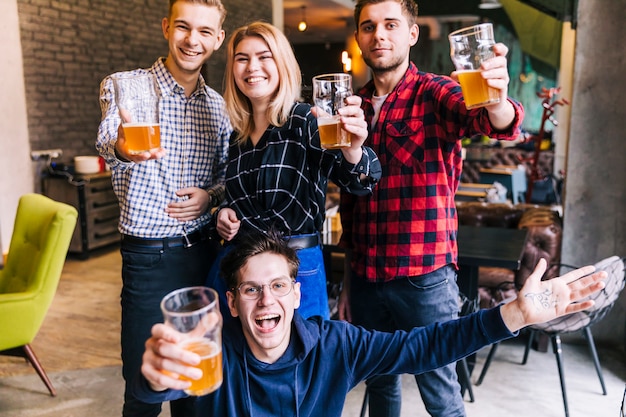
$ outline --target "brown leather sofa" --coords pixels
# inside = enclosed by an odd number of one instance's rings
[[[528,173],[531,168],[531,159],[535,152],[512,147],[507,148],[493,147],[482,147],[480,148],[468,148],[467,157],[464,162],[461,181],[467,183],[478,183],[480,178],[480,168],[490,168],[497,165],[505,165],[510,166],[523,165]],[[547,151],[542,151],[539,155],[537,169],[542,176],[547,175],[553,175],[554,153],[551,149]]]
[[[468,202],[456,202],[459,225],[487,227],[528,228],[528,235],[519,271],[514,271],[501,268],[481,267],[479,271],[479,291],[481,308],[487,308],[496,305],[503,300],[514,295],[523,284],[541,258],[545,258],[549,266],[542,279],[548,279],[558,275],[560,259],[562,236],[562,221],[558,212],[546,206],[523,204]]]

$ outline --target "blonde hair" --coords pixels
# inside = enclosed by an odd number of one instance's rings
[[[227,62],[225,74],[224,96],[228,113],[233,127],[237,135],[237,142],[241,143],[249,137],[255,126],[252,115],[252,107],[250,101],[238,88],[234,79],[233,68],[235,51],[240,42],[249,37],[257,37],[263,40],[268,46],[277,67],[279,78],[278,88],[267,109],[267,118],[272,125],[281,126],[287,121],[290,111],[295,101],[299,100],[301,89],[302,75],[291,45],[283,33],[271,24],[257,21],[237,29],[230,38],[227,50]]]
[[[220,15],[220,27],[222,26],[226,17],[227,11],[223,5],[221,0],[169,0],[168,18],[171,17],[174,4],[180,1],[191,3],[204,5],[208,7],[215,7]]]

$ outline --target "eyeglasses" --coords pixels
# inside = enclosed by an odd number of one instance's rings
[[[287,295],[292,291],[295,280],[286,278],[276,278],[268,284],[259,285],[253,282],[244,282],[235,288],[231,288],[231,291],[238,291],[242,298],[248,300],[256,300],[260,298],[266,286],[268,287],[272,295],[276,297],[283,297]]]

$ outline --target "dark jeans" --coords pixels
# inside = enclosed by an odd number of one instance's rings
[[[205,240],[189,248],[181,246],[165,248],[153,248],[121,242],[123,288],[121,294],[122,320],[121,324],[122,370],[126,385],[123,412],[123,417],[157,417],[161,411],[161,404],[147,404],[139,401],[133,397],[131,388],[133,381],[139,374],[146,340],[151,336],[151,327],[156,323],[164,321],[160,308],[160,300],[169,292],[181,287],[203,285],[206,276],[221,246],[215,240]],[[195,397],[189,397],[171,403],[171,416],[176,417],[189,417],[195,415],[194,405]]]
[[[366,328],[384,331],[407,330],[439,321],[447,321],[458,317],[458,287],[456,281],[456,270],[451,266],[447,266],[428,274],[417,277],[401,278],[385,283],[368,283],[353,276],[351,283],[351,307],[353,324],[361,325]],[[415,376],[422,399],[431,416],[451,417],[466,416],[454,363],[433,371]],[[401,399],[401,388],[400,377],[396,375],[376,376],[366,381],[369,394],[369,415],[373,417],[400,417]]]

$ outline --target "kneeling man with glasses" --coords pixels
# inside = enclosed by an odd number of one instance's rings
[[[573,271],[561,277],[546,281],[539,280],[546,268],[546,262],[541,260],[514,301],[450,321],[393,333],[371,331],[340,321],[330,321],[315,317],[304,321],[297,312],[301,297],[300,284],[295,282],[299,263],[295,251],[287,246],[281,236],[271,232],[247,236],[237,250],[230,253],[222,260],[221,269],[230,289],[227,294],[228,308],[236,319],[223,328],[223,384],[216,392],[198,398],[197,416],[324,416],[341,416],[346,394],[363,380],[378,374],[415,374],[428,371],[458,360],[487,345],[516,336],[520,328],[591,307],[593,301],[579,301],[604,287],[605,272],[593,272],[594,268],[590,266]],[[147,402],[163,402],[183,397],[190,383],[177,379],[178,374],[199,380],[202,372],[191,366],[200,362],[199,356],[178,346],[181,334],[162,324],[156,324],[146,344],[141,374],[135,382],[135,395]]]

